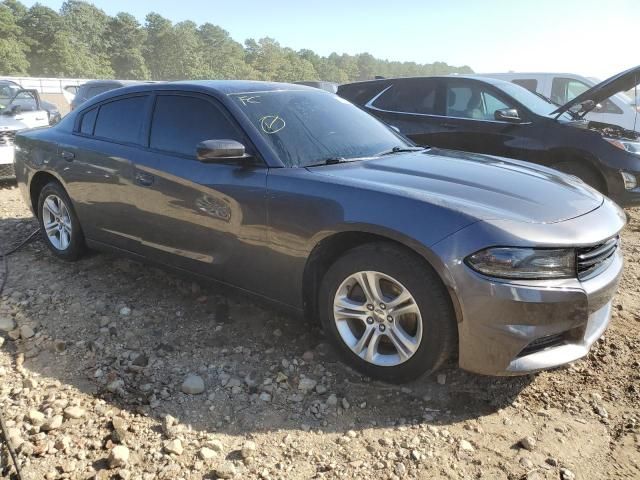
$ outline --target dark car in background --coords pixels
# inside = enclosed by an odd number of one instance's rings
[[[107,92],[85,103],[52,128],[20,132],[16,138],[16,173],[22,195],[38,217],[44,242],[55,255],[66,260],[78,260],[85,246],[114,251],[186,271],[247,291],[318,319],[345,360],[369,376],[399,383],[433,370],[455,354],[462,368],[486,374],[515,375],[557,366],[584,357],[609,324],[613,296],[623,269],[618,237],[626,218],[617,205],[572,176],[532,164],[458,152],[419,148],[380,121],[340,97],[319,89],[289,84],[241,81],[203,81],[142,85]]]
[[[13,105],[18,104],[20,99],[14,98],[24,89],[17,83],[10,80],[0,80],[0,106],[5,105],[12,101]],[[48,113],[49,125],[53,125],[60,121],[61,115],[58,108],[55,104],[39,99],[39,106]],[[25,110],[31,108],[29,102],[25,102],[24,106]]]
[[[115,80],[91,80],[75,88],[75,95],[70,104],[70,109],[73,110],[86,101],[98,95],[115,89],[144,82],[137,81]]]
[[[340,85],[338,94],[356,104],[395,128],[418,144],[493,155],[529,161],[554,168],[576,176],[624,206],[640,205],[640,134],[614,125],[585,120],[584,116],[601,102],[617,92],[629,90],[640,80],[640,67],[636,67],[606,80],[560,107],[543,97],[513,83],[490,78],[460,75],[385,79]]]
[[[327,91],[331,93],[337,93],[338,88],[338,84],[333,82],[323,81],[298,81],[293,83],[295,84],[304,85],[313,87],[321,89]]]

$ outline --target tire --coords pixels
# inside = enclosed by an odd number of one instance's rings
[[[82,230],[71,201],[63,187],[57,182],[52,181],[45,185],[40,192],[38,202],[38,217],[41,235],[48,248],[58,257],[67,261],[74,261],[80,258],[86,249]]]
[[[425,261],[412,252],[391,244],[381,242],[360,246],[348,251],[333,264],[325,274],[320,287],[318,306],[321,324],[346,363],[367,376],[392,383],[403,383],[437,370],[457,350],[457,325],[452,305],[447,290],[437,274]],[[365,294],[362,284],[378,285],[378,293]],[[373,298],[384,299],[371,309]],[[408,301],[406,293],[412,298]]]
[[[553,168],[562,172],[573,175],[579,178],[587,184],[602,193],[606,195],[606,187],[601,177],[596,170],[594,170],[591,166],[575,161],[565,161],[552,165]]]

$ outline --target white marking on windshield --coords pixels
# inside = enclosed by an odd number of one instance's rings
[[[261,128],[266,134],[273,134],[278,132],[285,128],[286,122],[278,115],[268,115],[264,116],[259,120]]]
[[[261,102],[258,100],[260,97],[259,95],[247,96],[249,95],[238,96],[239,101],[245,106],[248,104],[258,104]]]

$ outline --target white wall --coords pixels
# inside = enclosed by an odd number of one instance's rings
[[[62,94],[64,86],[75,85],[79,85],[89,80],[87,79],[53,78],[25,77],[12,77],[0,76],[0,79],[4,79],[11,80],[19,84],[24,88],[31,89],[35,89],[42,94]]]

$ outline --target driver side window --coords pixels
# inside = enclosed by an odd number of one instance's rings
[[[151,128],[150,139],[150,148],[195,159],[197,144],[205,140],[220,139],[226,139],[244,142],[241,134],[218,107],[203,98],[180,95],[158,95],[156,99]]]

